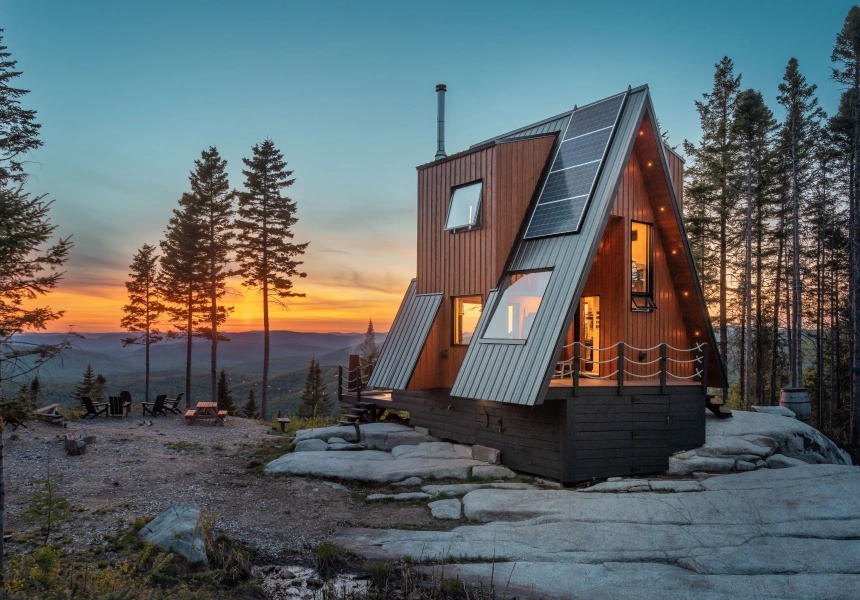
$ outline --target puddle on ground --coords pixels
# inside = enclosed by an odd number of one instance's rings
[[[254,568],[254,575],[263,580],[262,590],[268,600],[320,600],[323,596],[323,589],[333,593],[334,597],[347,596],[354,592],[362,593],[367,590],[368,581],[356,579],[355,575],[349,574],[341,574],[332,579],[325,581],[318,577],[315,570],[310,568],[294,566],[269,566]]]

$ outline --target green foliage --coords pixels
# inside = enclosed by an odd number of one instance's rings
[[[369,320],[368,326],[364,341],[359,348],[360,365],[362,376],[362,380],[366,383],[369,371],[376,363],[379,353],[379,349],[376,343],[375,336],[375,332],[372,320]]]
[[[251,579],[251,565],[249,552],[222,533],[216,533],[215,524],[219,514],[202,509],[195,530],[201,535],[210,564],[210,576],[221,584],[234,585]]]
[[[78,400],[82,397],[88,397],[93,398],[94,396],[93,391],[96,384],[96,377],[93,369],[91,363],[88,363],[82,379],[75,387],[75,396]]]
[[[54,476],[51,471],[51,458],[45,462],[45,476],[37,481],[37,485],[41,486],[41,490],[37,491],[32,497],[28,506],[22,513],[23,518],[32,525],[38,526],[40,531],[44,536],[44,545],[48,544],[51,534],[59,524],[68,521],[71,517],[72,508],[67,499],[60,493],[59,486],[62,482],[62,475]]]
[[[225,369],[222,368],[219,378],[217,388],[217,402],[219,410],[226,410],[230,416],[235,416],[237,412],[237,408],[233,400],[232,393],[228,385],[227,377]]]
[[[327,416],[331,414],[332,407],[327,390],[327,385],[324,381],[320,365],[316,359],[312,357],[305,384],[305,387],[302,393],[302,402],[299,408],[299,416],[308,417]]]
[[[0,188],[13,188],[25,181],[27,176],[23,168],[25,156],[43,145],[38,135],[41,125],[36,122],[36,110],[23,109],[19,101],[30,92],[27,90],[13,87],[12,82],[23,74],[16,70],[17,61],[10,60],[11,54],[2,43],[2,35],[0,35],[0,107],[0,158]],[[6,222],[0,218],[0,222]]]
[[[259,408],[257,402],[256,402],[253,388],[248,391],[248,398],[242,408],[242,414],[245,418],[254,419],[258,419],[260,416]]]
[[[323,542],[314,549],[314,563],[319,576],[325,579],[329,579],[335,576],[349,567],[351,561],[355,559],[354,555],[341,547],[335,544],[328,542]]]

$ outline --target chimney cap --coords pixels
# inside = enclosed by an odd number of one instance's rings
[[[444,84],[437,84],[436,89],[437,92],[442,91],[447,91],[447,86]]]

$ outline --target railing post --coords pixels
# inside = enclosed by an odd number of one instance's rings
[[[708,380],[707,376],[708,362],[708,346],[706,343],[702,345],[702,368],[701,375],[702,393],[707,395],[708,391]]]
[[[358,383],[356,387],[356,402],[357,404],[361,402],[361,392],[362,390],[361,373],[359,369],[359,376]]]
[[[342,396],[343,386],[342,382],[343,378],[343,367],[339,364],[337,375],[337,382],[338,386],[337,393],[338,402],[341,403],[342,401]]]
[[[625,343],[620,341],[618,345],[617,360],[618,393],[619,396],[623,395],[624,387],[624,372],[626,364],[625,361]]]
[[[665,395],[667,392],[667,343],[661,343],[660,348],[660,378],[661,394]]]
[[[574,342],[573,353],[573,366],[572,373],[573,395],[578,397],[580,361],[580,351],[579,342]]]

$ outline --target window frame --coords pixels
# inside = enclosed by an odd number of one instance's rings
[[[630,278],[631,312],[651,312],[657,308],[653,301],[654,295],[654,224],[642,220],[631,219],[629,228],[630,236],[629,246],[630,254],[630,261],[632,264],[632,244],[633,246],[632,233],[634,224],[643,225],[647,228],[647,246],[646,250],[647,262],[647,270],[645,279],[646,291],[642,292],[633,291],[632,270],[629,271],[631,279]]]
[[[479,317],[472,332],[472,337],[468,343],[457,342],[457,321],[458,317],[457,308],[457,301],[468,298],[473,299],[479,299],[482,315],[485,308],[485,300],[483,294],[461,294],[461,295],[451,295],[451,307],[452,311],[451,344],[456,347],[468,347],[472,341],[476,341],[476,334],[478,329]]]
[[[484,191],[483,182],[483,178],[482,178],[451,187],[450,191],[448,208],[446,215],[444,231],[448,231],[452,234],[480,229],[482,228],[482,218],[483,196]],[[480,184],[480,191],[477,202],[475,222],[470,225],[461,225],[450,227],[447,225],[450,218],[455,196],[457,190],[468,187]]]
[[[520,338],[496,338],[486,337],[487,331],[492,324],[494,318],[502,303],[506,290],[510,288],[512,284],[510,282],[513,276],[520,275],[526,275],[540,273],[548,273],[549,277],[547,280],[546,285],[540,297],[540,301],[535,311],[535,322],[543,304],[543,301],[550,286],[555,268],[550,267],[546,268],[512,271],[506,273],[503,284],[497,288],[496,296],[486,325],[478,341],[479,343],[524,345],[528,340],[532,332],[533,326],[529,328],[528,334],[524,337]]]

